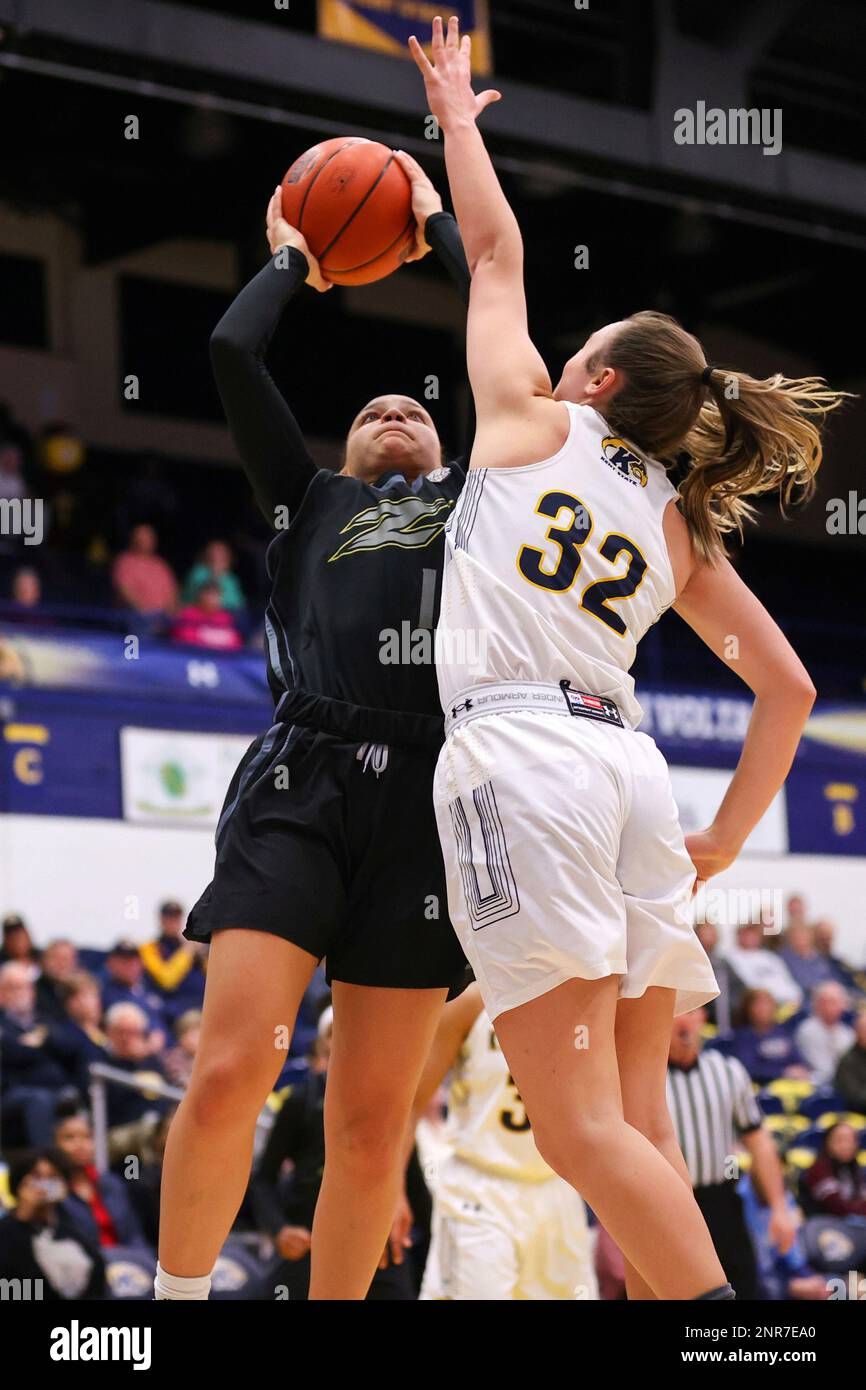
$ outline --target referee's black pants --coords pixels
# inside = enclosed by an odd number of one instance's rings
[[[747,1301],[759,1301],[761,1297],[755,1254],[746,1224],[742,1202],[732,1181],[694,1187],[694,1195],[706,1222],[726,1276],[734,1289],[738,1300]]]

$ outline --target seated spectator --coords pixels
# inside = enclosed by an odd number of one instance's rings
[[[855,1020],[855,1039],[853,1045],[840,1058],[834,1078],[834,1087],[852,1111],[866,1115],[866,1007],[860,1007]]]
[[[806,925],[808,920],[807,903],[803,895],[797,893],[789,896],[786,903],[786,933],[790,928],[800,925]]]
[[[105,1026],[108,1042],[108,1064],[135,1077],[142,1087],[131,1088],[112,1081],[106,1082],[106,1095],[110,1158],[112,1163],[121,1162],[128,1154],[139,1153],[151,1135],[168,1103],[159,1093],[158,1087],[166,1081],[160,1058],[151,1051],[147,1015],[136,1004],[118,1003],[106,1013]]]
[[[766,949],[763,943],[763,928],[761,924],[749,924],[738,927],[736,935],[736,945],[727,951],[726,959],[741,993],[748,989],[767,989],[778,1006],[788,1004],[799,1006],[802,1000],[802,991],[793,978],[785,963],[776,952]]]
[[[835,928],[832,922],[822,918],[814,924],[814,940],[816,949],[828,962],[832,970],[834,978],[847,989],[866,995],[866,973],[853,970],[839,957],[833,953],[833,945],[835,937]]]
[[[810,1215],[822,1215],[866,1217],[866,1172],[857,1161],[857,1132],[847,1123],[837,1123],[828,1129],[820,1152],[814,1163],[802,1174],[801,1187],[804,1207]]]
[[[205,581],[198,589],[195,602],[183,607],[176,616],[171,629],[171,641],[214,650],[239,650],[243,645],[243,640],[236,626],[233,615],[221,605],[219,585],[213,581]]]
[[[61,1093],[74,1082],[77,1060],[76,1054],[60,1025],[43,1018],[36,1009],[36,990],[30,966],[18,961],[11,961],[0,967],[0,1077],[4,1118],[14,1113],[20,1115],[30,1144],[43,1145],[51,1142],[56,1104]]]
[[[50,621],[42,609],[42,583],[38,573],[33,567],[23,566],[14,572],[11,587],[11,606],[4,614],[4,621],[27,623],[43,626]]]
[[[787,928],[779,954],[804,995],[809,995],[818,985],[835,979],[835,974],[831,963],[817,951],[814,939],[814,929],[804,922],[796,922]]]
[[[164,1060],[166,1074],[171,1083],[185,1088],[189,1080],[200,1037],[202,1015],[200,1010],[188,1010],[177,1019],[174,1028],[177,1044],[166,1052]]]
[[[152,1035],[152,1050],[159,1051],[165,1046],[167,1024],[162,996],[147,981],[141,951],[134,941],[128,938],[121,938],[115,944],[106,958],[102,985],[103,1008],[107,1010],[118,1003],[135,1003],[147,1014]]]
[[[103,1298],[105,1294],[104,1264],[97,1245],[81,1235],[70,1220],[64,1206],[68,1194],[69,1164],[62,1153],[47,1147],[28,1152],[10,1166],[9,1187],[17,1202],[12,1212],[0,1222],[0,1279],[30,1280],[31,1297],[54,1301]]]
[[[842,986],[834,982],[827,982],[813,991],[810,1016],[801,1023],[795,1032],[795,1041],[815,1083],[819,1085],[830,1085],[841,1057],[855,1042],[854,1030],[842,1020],[849,1004],[847,993]]]
[[[169,564],[157,554],[158,540],[155,530],[146,523],[134,527],[130,536],[128,549],[116,557],[112,570],[112,581],[117,596],[122,604],[142,614],[161,613],[172,613],[176,607],[178,594],[177,582]]]
[[[785,1191],[784,1198],[795,1232],[792,1244],[783,1253],[773,1235],[770,1209],[766,1203],[756,1174],[744,1174],[736,1186],[741,1198],[747,1227],[756,1255],[761,1293],[765,1299],[773,1301],[826,1301],[830,1295],[826,1276],[816,1271],[809,1263],[798,1230],[802,1217],[791,1194]]]
[[[2,921],[2,945],[0,945],[0,965],[12,961],[28,963],[32,967],[33,978],[37,977],[40,964],[40,953],[33,943],[28,929],[23,919],[16,913],[9,913]]]
[[[739,1010],[741,1022],[734,1030],[730,1051],[742,1063],[752,1080],[762,1085],[782,1077],[808,1077],[808,1071],[799,1053],[791,1031],[776,1022],[776,1004],[768,990],[747,990]]]
[[[202,586],[207,583],[215,583],[218,587],[221,607],[232,612],[243,610],[245,603],[244,596],[239,579],[232,570],[233,558],[230,547],[222,540],[212,540],[205,548],[202,560],[193,566],[187,576],[183,591],[183,601],[187,604],[193,604],[200,593]]]
[[[92,1061],[108,1061],[108,1039],[101,1026],[103,1007],[98,980],[87,972],[78,971],[64,984],[63,993],[65,1016],[65,1029],[77,1057],[78,1067],[76,1082],[81,1098],[87,1097],[90,1078],[89,1066]]]
[[[706,920],[697,924],[695,931],[710,960],[719,990],[719,995],[706,1006],[709,1019],[723,1035],[729,1034],[731,1027],[731,980],[729,966],[719,950],[719,932],[714,922]]]
[[[141,947],[140,952],[149,985],[159,993],[170,1020],[191,1008],[200,1008],[203,1002],[204,990],[203,952],[200,946],[187,941],[182,935],[186,915],[181,904],[174,900],[167,900],[159,908],[159,930],[157,938]]]
[[[95,1149],[92,1129],[89,1118],[81,1113],[61,1119],[55,1129],[55,1146],[66,1156],[70,1170],[68,1180],[69,1194],[63,1205],[72,1225],[93,1245],[103,1247],[143,1245],[145,1241],[138,1217],[130,1199],[130,1183],[110,1170],[100,1174],[95,1165]]]
[[[76,946],[69,939],[57,938],[47,945],[42,954],[40,975],[36,982],[36,1004],[42,1015],[60,1021],[66,1018],[62,986],[74,975],[78,968],[78,960]]]

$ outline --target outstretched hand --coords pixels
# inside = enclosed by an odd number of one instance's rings
[[[325,292],[332,288],[332,284],[323,277],[317,260],[310,250],[302,233],[291,225],[282,215],[282,188],[278,184],[268,204],[266,216],[266,234],[272,254],[284,246],[291,246],[301,251],[307,259],[309,270],[305,281],[319,292]]]
[[[460,38],[458,17],[452,16],[448,23],[447,34],[443,32],[441,17],[433,19],[432,34],[433,64],[429,61],[415,35],[409,38],[410,52],[423,77],[430,110],[444,131],[460,123],[474,122],[487,106],[501,99],[501,92],[491,89],[476,95],[471,87],[471,39],[467,34]]]

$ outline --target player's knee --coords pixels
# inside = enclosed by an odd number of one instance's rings
[[[401,1113],[397,1115],[386,1102],[380,1107],[373,1100],[367,1105],[358,1105],[329,1116],[326,1137],[326,1149],[329,1156],[339,1157],[341,1161],[359,1172],[374,1176],[390,1171],[394,1163],[402,1161],[406,1116]]]
[[[588,1171],[596,1171],[610,1140],[610,1120],[604,1117],[586,1114],[570,1117],[565,1124],[536,1125],[533,1130],[536,1145],[542,1157],[551,1169],[572,1185],[579,1186],[581,1177]]]
[[[218,1128],[222,1125],[259,1114],[271,1088],[271,1078],[260,1068],[255,1067],[239,1053],[220,1053],[200,1058],[184,1101],[194,1122],[205,1128]]]

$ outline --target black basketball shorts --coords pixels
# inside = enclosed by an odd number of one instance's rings
[[[362,985],[407,988],[448,987],[453,998],[471,978],[448,916],[445,877],[432,800],[436,752],[429,748],[365,742],[286,722],[276,724],[252,743],[232,778],[217,830],[215,877],[191,911],[184,935],[194,941],[208,941],[214,931],[232,927],[274,933],[326,962],[327,979]]]

